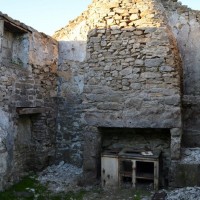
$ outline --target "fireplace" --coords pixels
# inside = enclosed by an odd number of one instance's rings
[[[136,188],[141,187],[147,187],[153,189],[158,189],[159,185],[159,173],[162,169],[161,162],[161,151],[152,151],[148,150],[148,151],[140,149],[135,149],[133,146],[128,148],[124,148],[118,152],[119,149],[112,149],[104,151],[101,156],[101,179],[103,187],[107,187],[111,186],[114,187],[118,186],[123,187],[131,187]]]
[[[101,174],[102,186],[107,187],[111,186],[114,187],[138,187],[142,186],[149,187],[153,189],[158,189],[160,185],[160,187],[164,187],[168,186],[168,181],[170,164],[171,154],[171,134],[170,129],[157,129],[149,128],[145,129],[133,128],[106,128],[101,127],[99,130],[101,134]]]

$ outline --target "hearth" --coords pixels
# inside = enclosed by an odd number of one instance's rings
[[[152,187],[152,189],[158,189],[159,185],[159,174],[161,166],[161,151],[154,151],[142,149],[136,149],[133,147],[128,148],[116,149],[108,149],[103,152],[101,156],[101,178],[103,187],[119,187],[117,186],[124,187],[139,187],[143,186],[148,187]]]

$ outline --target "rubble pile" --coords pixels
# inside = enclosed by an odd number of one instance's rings
[[[184,188],[178,189],[171,191],[167,193],[167,197],[166,200],[199,200],[200,194],[200,187],[186,187]]]
[[[77,167],[70,164],[64,163],[64,161],[62,161],[57,165],[53,165],[48,167],[43,171],[40,173],[39,174],[38,180],[39,180],[41,184],[43,184],[47,186],[49,190],[56,192],[61,192],[66,191],[70,189],[75,189],[75,188],[77,185],[78,178],[82,173],[82,169]]]

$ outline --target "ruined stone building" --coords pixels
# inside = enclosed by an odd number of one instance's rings
[[[0,18],[0,149],[0,190],[12,184],[29,171],[38,171],[43,169],[47,166],[62,160],[83,168],[85,175],[94,180],[100,177],[101,171],[101,153],[108,148],[117,148],[130,147],[157,150],[162,153],[162,161],[160,185],[164,187],[171,186],[199,185],[199,160],[193,163],[182,162],[182,154],[185,150],[196,151],[200,148],[200,102],[200,12],[192,10],[174,0],[94,0],[88,9],[68,25],[55,33],[52,38],[29,27],[1,13]]]

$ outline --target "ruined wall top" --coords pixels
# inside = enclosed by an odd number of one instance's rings
[[[81,23],[82,21],[90,19],[95,21],[94,18],[96,17],[95,14],[98,11],[94,10],[97,8],[105,11],[103,12],[106,12],[110,7],[113,3],[117,3],[122,4],[120,3],[129,4],[133,4],[138,3],[143,1],[140,0],[93,0],[91,4],[89,5],[87,10],[85,11],[79,16],[73,20],[71,21],[64,27],[59,30],[56,31],[53,36],[55,39],[60,40],[63,36],[64,35],[68,34],[76,25]],[[197,20],[200,21],[200,11],[194,10],[193,10],[187,6],[182,4],[181,2],[178,2],[178,0],[148,0],[148,2],[161,2],[166,11],[171,12],[169,11],[174,11],[181,15],[181,14],[190,12],[191,13],[194,15],[196,15]]]
[[[18,20],[16,20],[12,18],[6,14],[5,14],[0,11],[0,20],[3,20],[4,22],[5,27],[8,29],[12,30],[13,32],[20,33],[30,33],[37,32],[44,36],[45,37],[50,39],[53,40],[53,38],[51,36],[47,35],[44,33],[38,31],[32,27],[27,25],[23,23]]]
[[[83,69],[84,76],[83,91],[83,102],[89,109],[85,109],[85,119],[88,124],[103,127],[151,127],[158,128],[181,127],[180,108],[180,99],[181,93],[180,89],[181,65],[175,39],[169,27],[167,15],[163,5],[160,0],[115,0],[111,1],[99,0],[93,2],[84,13],[73,21],[67,26],[61,30],[55,33],[54,37],[60,41],[59,49],[60,63],[64,70],[75,71],[73,66],[69,69],[67,63],[73,61],[77,61],[82,62],[79,70]]]
[[[32,32],[36,31],[36,30],[29,26],[28,26],[21,22],[17,20],[15,20],[8,16],[8,15],[1,12],[0,13],[0,19],[1,19],[7,22],[8,23],[12,24],[11,25],[16,27],[17,29],[17,26],[19,30],[20,29],[25,32]]]

